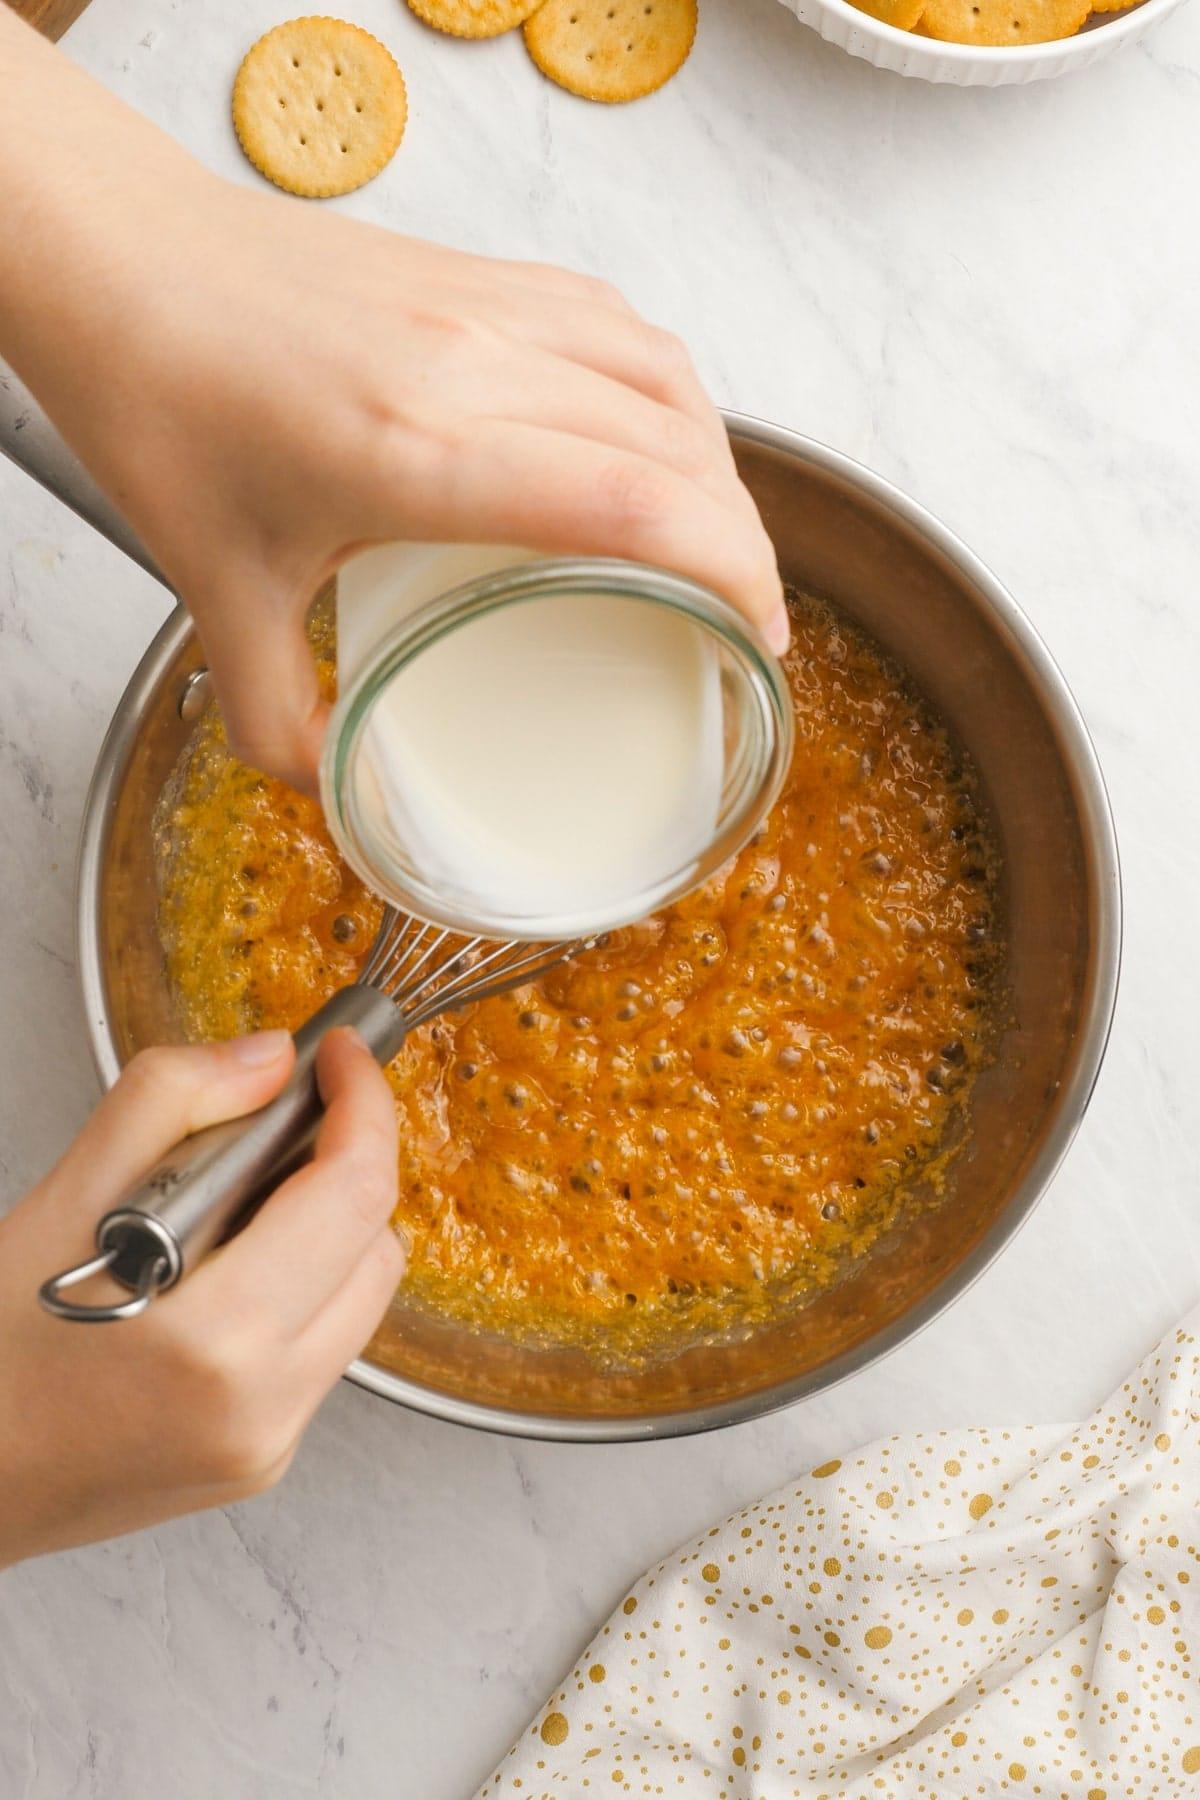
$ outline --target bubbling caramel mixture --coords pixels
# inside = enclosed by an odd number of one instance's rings
[[[1001,954],[994,896],[995,860],[971,770],[904,676],[828,605],[793,596],[794,640],[786,665],[796,708],[797,746],[784,794],[753,844],[698,893],[532,986],[415,1031],[389,1070],[400,1121],[400,1198],[395,1218],[413,1240],[409,1297],[491,1330],[584,1343],[617,1357],[635,1357],[723,1331],[739,1331],[831,1282],[918,1196],[935,1195],[964,1132],[972,1079],[986,1056]],[[160,804],[157,830],[162,942],[184,1030],[195,1039],[300,1022],[356,972],[377,927],[380,905],[339,861],[316,805],[231,758],[214,712],[205,718]],[[327,618],[313,628],[324,679],[332,685],[332,631]]]

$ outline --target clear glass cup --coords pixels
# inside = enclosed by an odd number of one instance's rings
[[[397,908],[465,935],[517,940],[585,938],[638,920],[701,884],[744,846],[774,802],[790,765],[794,727],[790,693],[781,667],[753,627],[726,602],[694,582],[659,569],[610,559],[548,559],[503,568],[453,589],[408,614],[378,642],[339,697],[327,733],[320,771],[321,794],[330,830],[344,858],[368,886]],[[421,847],[401,838],[391,816],[369,801],[377,788],[365,739],[376,707],[393,682],[408,677],[432,647],[505,609],[581,594],[668,609],[710,639],[717,666],[723,758],[715,823],[702,842],[644,872],[636,890],[572,909],[515,908],[488,896],[487,869],[481,871],[476,892],[448,892],[444,877],[422,864]]]

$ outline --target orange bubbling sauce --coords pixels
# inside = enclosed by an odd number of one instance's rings
[[[973,1077],[986,1058],[1001,955],[994,900],[995,860],[971,770],[905,676],[829,606],[793,595],[794,640],[786,664],[796,710],[796,751],[784,793],[754,842],[703,889],[536,984],[415,1030],[388,1071],[401,1124],[397,1223],[412,1239],[409,1300],[508,1335],[578,1342],[626,1361],[752,1324],[834,1281],[912,1201],[936,1194],[964,1132]],[[338,860],[317,805],[232,759],[210,709],[161,800],[156,824],[162,942],[181,1023],[188,1038],[221,1038],[263,1026],[295,1027],[357,972],[379,923],[380,904]],[[332,625],[327,616],[313,626],[324,681],[332,688]]]

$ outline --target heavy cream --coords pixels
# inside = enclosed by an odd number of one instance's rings
[[[549,595],[503,605],[452,630],[414,657],[380,693],[365,727],[356,772],[356,799],[374,844],[390,844],[433,891],[467,915],[539,921],[539,931],[569,933],[644,896],[653,905],[657,891],[698,860],[712,840],[720,809],[725,759],[719,652],[711,635],[664,606],[600,591]],[[345,566],[339,579],[338,626],[340,682],[344,692],[386,636],[418,607],[466,581],[532,560],[527,552],[483,547],[388,545],[362,553]]]

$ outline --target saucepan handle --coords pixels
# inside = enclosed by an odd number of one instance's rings
[[[357,984],[338,992],[296,1033],[296,1065],[284,1089],[260,1111],[198,1131],[173,1148],[120,1202],[103,1216],[96,1229],[96,1256],[48,1280],[39,1291],[40,1303],[57,1317],[97,1323],[136,1316],[159,1294],[173,1286],[243,1221],[308,1155],[323,1112],[315,1072],[316,1053],[323,1036],[335,1026],[354,1026],[383,1067],[396,1055],[408,1028],[404,1014],[385,994]],[[91,1305],[66,1298],[65,1291],[104,1271],[132,1293],[130,1300]]]
[[[169,586],[140,540],[71,450],[26,387],[7,365],[0,361],[0,451],[156,579]]]

